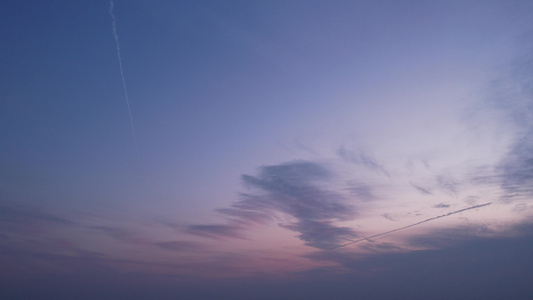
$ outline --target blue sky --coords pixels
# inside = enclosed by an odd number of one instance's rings
[[[197,299],[213,297],[204,287],[209,285],[222,299],[247,298],[278,293],[280,299],[333,297],[346,300],[360,293],[377,298],[389,298],[385,286],[405,297],[427,299],[436,281],[441,298],[524,298],[532,293],[529,276],[533,186],[532,5],[526,1],[168,1],[58,1],[10,1],[0,4],[1,17],[0,120],[0,234],[1,294],[15,298],[32,297],[30,290],[56,297],[173,297],[181,293]]]

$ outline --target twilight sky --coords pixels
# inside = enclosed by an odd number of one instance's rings
[[[529,299],[533,294],[533,2],[524,0],[444,1],[193,1],[147,0],[49,1],[1,1],[0,7],[0,297],[9,299],[50,297],[54,299],[320,299]]]

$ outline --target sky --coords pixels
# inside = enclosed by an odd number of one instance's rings
[[[180,1],[158,0],[36,1],[22,0],[0,2],[0,296],[4,299],[48,298],[53,299],[527,299],[533,296],[533,78],[533,2],[524,0],[444,1],[407,0],[403,1],[240,1]]]

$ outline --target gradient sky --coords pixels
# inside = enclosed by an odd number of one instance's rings
[[[0,2],[0,297],[8,299],[42,298],[65,299],[337,299],[527,299],[533,296],[533,3],[529,1],[169,1],[105,1],[20,1]]]

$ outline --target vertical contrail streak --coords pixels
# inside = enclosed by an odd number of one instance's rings
[[[492,204],[492,202],[487,203],[473,206],[459,210],[447,213],[447,214],[442,215],[430,218],[416,223],[395,229],[385,232],[381,233],[371,236],[352,241],[348,243],[337,246],[330,249],[331,250],[343,247],[374,238],[402,230],[422,224],[431,221],[441,218],[445,217],[469,210],[483,207]]]
[[[114,1],[110,0],[110,4],[109,13],[112,19],[112,28],[116,45],[118,59],[123,88],[130,120],[131,129],[134,140],[135,146],[138,153],[139,151],[136,134],[134,126],[132,114],[130,106],[129,98],[127,90],[125,78],[123,70],[122,60],[120,48],[119,39],[117,32],[116,23],[116,18],[113,11],[114,7]]]

